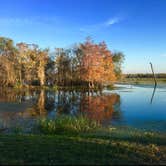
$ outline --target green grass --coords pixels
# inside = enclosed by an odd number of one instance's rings
[[[70,164],[75,165],[105,165],[138,164],[166,164],[166,158],[165,135],[136,131],[133,132],[129,130],[120,129],[108,130],[107,131],[97,132],[97,133],[74,135],[67,136],[63,134],[57,135],[0,135],[0,164],[10,164],[21,165],[25,164],[34,165],[34,164],[41,165],[66,165]]]
[[[25,134],[21,133],[20,129],[16,128],[12,134],[8,135],[0,135],[0,165],[36,165],[34,164],[41,165],[100,165],[143,164],[149,165],[150,164],[166,164],[166,134],[162,133],[157,133],[141,131],[136,129],[124,127],[120,127],[116,128],[112,127],[107,128],[101,127],[96,121],[91,121],[83,116],[77,117],[70,117],[63,116],[52,120],[44,119],[39,121],[35,126],[39,130],[38,134]]]
[[[94,131],[100,128],[100,124],[95,121],[89,119],[83,116],[76,117],[68,116],[61,116],[55,119],[47,119],[45,118],[40,120],[37,125],[39,131],[40,131],[45,134],[49,134],[70,133],[76,133],[89,132]]]
[[[126,78],[120,81],[122,83],[139,84],[147,84],[151,85],[154,84],[154,79],[152,78]],[[166,78],[158,78],[156,79],[158,84],[166,84]]]

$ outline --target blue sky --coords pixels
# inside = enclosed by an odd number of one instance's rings
[[[19,42],[23,41],[29,43],[36,43],[43,48],[48,47],[53,50],[56,47],[68,47],[77,42],[83,42],[86,37],[90,36],[97,42],[105,40],[108,45],[109,49],[114,50],[121,51],[127,56],[123,67],[125,73],[147,72],[151,72],[149,62],[151,61],[154,65],[156,72],[166,72],[166,0],[0,0],[0,36],[11,37],[15,42]]]

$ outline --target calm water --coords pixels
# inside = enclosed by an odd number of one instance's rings
[[[114,90],[105,90],[101,93],[91,93],[76,91],[60,91],[56,92],[48,91],[40,90],[42,91],[29,91],[15,92],[10,89],[0,89],[0,128],[8,128],[17,124],[26,125],[24,124],[30,125],[37,119],[41,117],[47,117],[52,118],[57,117],[57,115],[65,114],[67,115],[76,116],[80,114],[86,115],[88,118],[96,120],[107,126],[110,125],[127,126],[154,131],[166,132],[166,86],[155,88],[148,86],[115,85],[118,87]]]

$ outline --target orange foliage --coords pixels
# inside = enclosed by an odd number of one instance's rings
[[[97,83],[101,84],[114,82],[116,78],[115,79],[114,69],[111,52],[108,49],[105,43],[103,42],[99,44],[94,44],[89,40],[88,40],[83,44],[81,45],[81,49],[83,53],[82,64],[82,71],[81,76],[84,81],[87,81],[93,84],[96,83]]]
[[[83,99],[81,103],[81,111],[86,114],[88,118],[95,120],[99,122],[109,121],[111,118],[114,110],[113,105],[114,105],[119,102],[120,98],[119,95],[115,94],[113,94],[109,96],[88,96],[84,98]]]

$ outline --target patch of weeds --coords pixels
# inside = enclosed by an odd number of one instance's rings
[[[66,133],[76,133],[91,132],[96,130],[100,128],[101,127],[99,123],[93,120],[91,120],[83,116],[75,117],[65,116],[61,116],[55,119],[43,119],[39,120],[38,127],[41,132],[45,134],[49,134]]]

